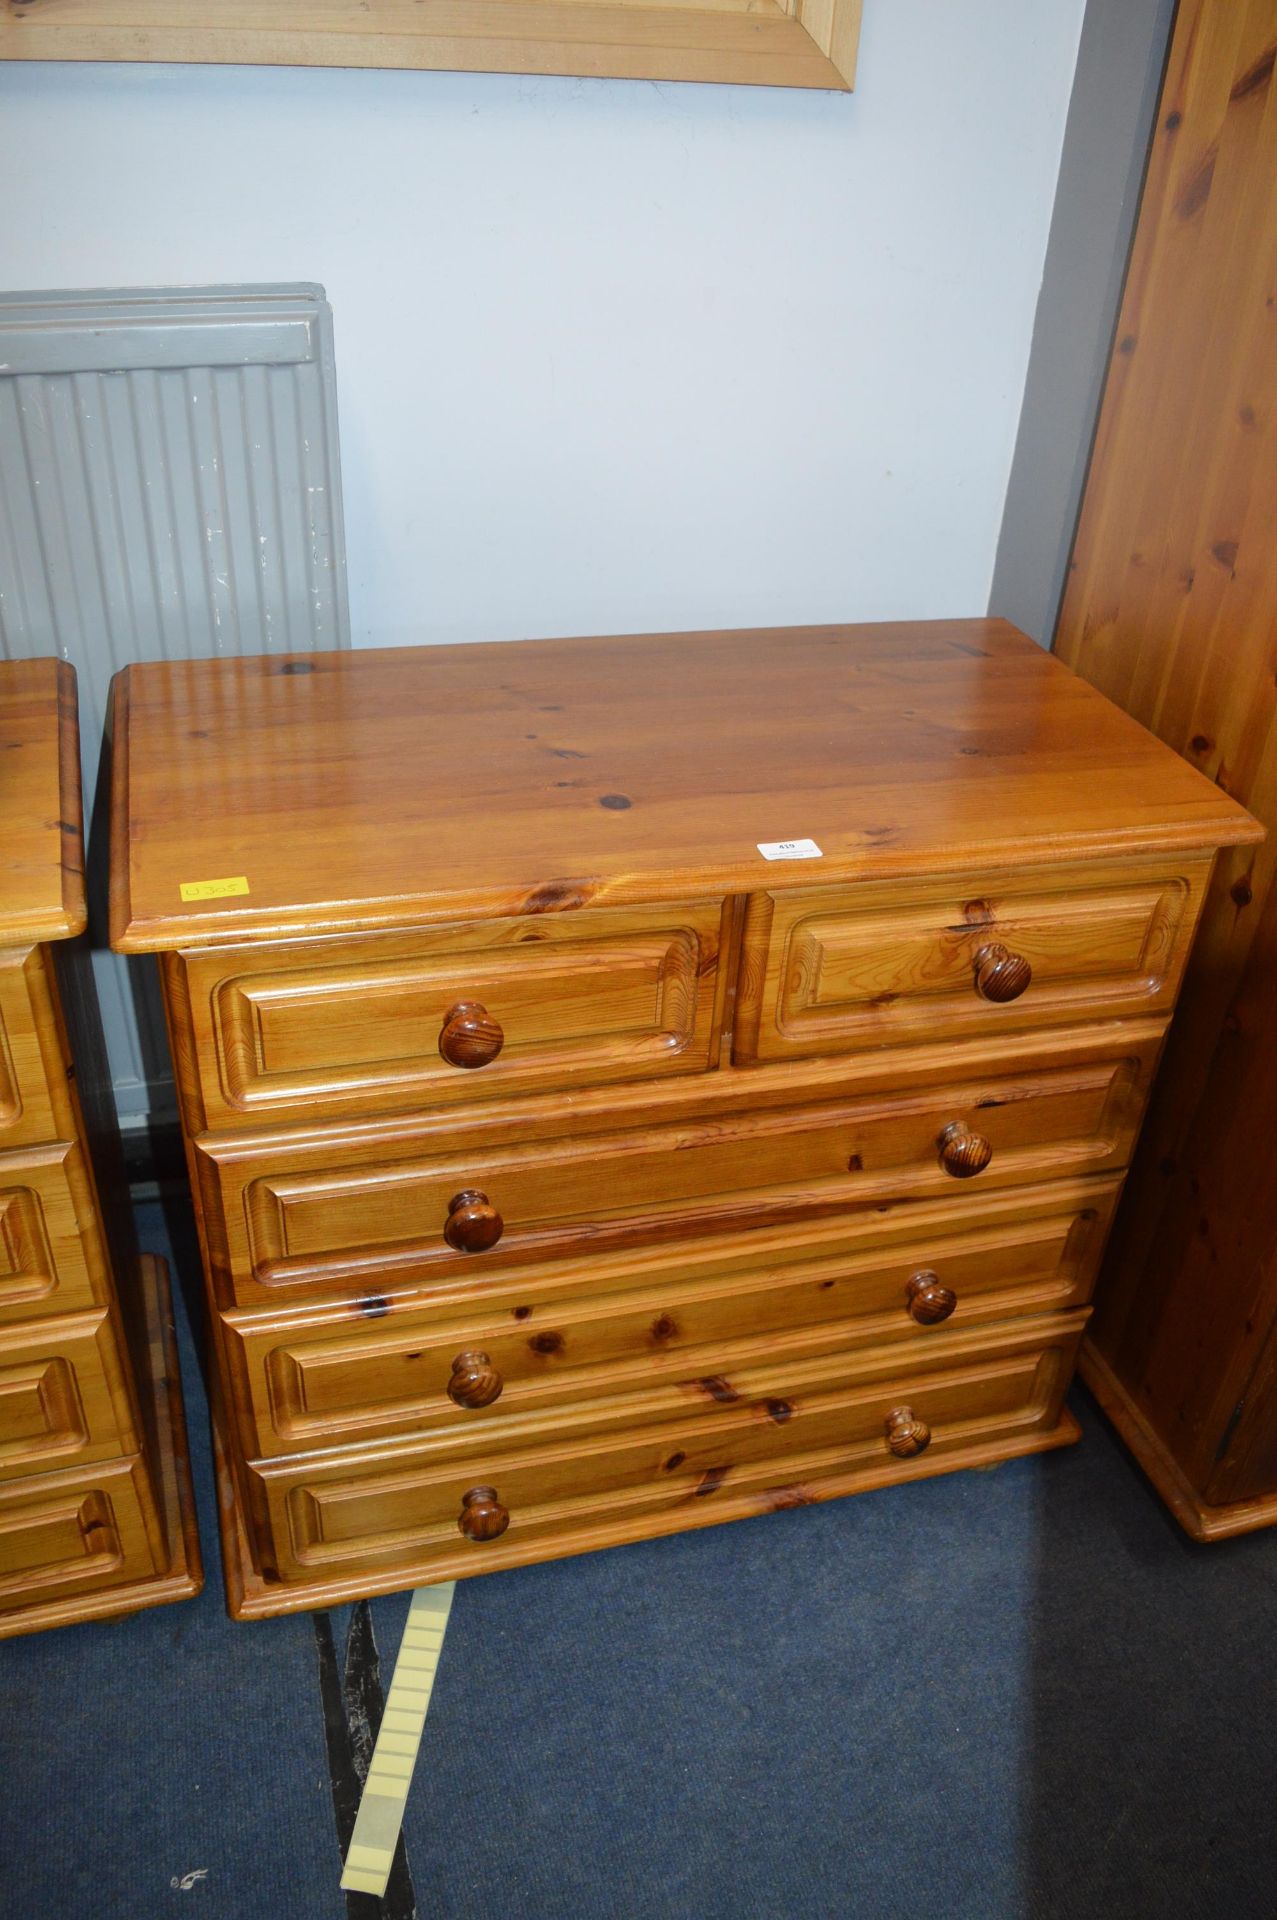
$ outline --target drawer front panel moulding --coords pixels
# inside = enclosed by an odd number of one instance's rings
[[[903,1481],[970,1461],[977,1446],[992,1447],[992,1458],[1064,1442],[1073,1435],[1060,1425],[1061,1403],[1085,1313],[1063,1317],[1049,1339],[1017,1328],[955,1368],[922,1367],[857,1385],[835,1364],[762,1378],[733,1405],[697,1410],[651,1429],[622,1428],[584,1444],[568,1441],[506,1456],[490,1453],[446,1459],[413,1441],[369,1455],[360,1462],[316,1454],[251,1468],[279,1574],[287,1581],[377,1563],[398,1574],[397,1585],[456,1577],[731,1517],[812,1503],[845,1492]],[[487,1474],[509,1525],[496,1534],[465,1531],[466,1496],[480,1490]],[[908,1408],[921,1444],[908,1451],[891,1446],[893,1418]],[[778,1421],[766,1411],[780,1396],[795,1407],[790,1419]]]
[[[960,875],[938,887],[910,885],[753,896],[744,931],[745,973],[738,1000],[736,1057],[741,1061],[870,1048],[894,1042],[967,1038],[1090,1020],[1170,1013],[1212,867],[1210,857],[1172,865],[1128,866],[1105,873],[1052,869],[1018,876]]]
[[[202,1079],[196,1126],[232,1127],[254,1121],[277,1125],[297,1116],[401,1111],[407,1094],[424,1106],[472,1102],[515,1093],[702,1072],[716,1062],[722,901],[665,907],[493,921],[329,944],[319,962],[309,946],[223,949],[185,956],[184,979],[174,984],[193,1062],[216,1061],[217,1072]]]
[[[514,1308],[504,1291],[460,1316],[392,1297],[377,1316],[357,1320],[345,1303],[267,1321],[247,1315],[228,1323],[227,1360],[245,1384],[245,1447],[254,1454],[287,1454],[431,1428],[476,1437],[601,1417],[621,1397],[632,1417],[653,1418],[673,1404],[730,1400],[737,1391],[737,1370],[783,1353],[795,1359],[827,1352],[849,1355],[896,1344],[914,1345],[921,1354],[1024,1313],[1051,1314],[1086,1304],[1094,1263],[1110,1219],[1118,1182],[1103,1179],[1038,1190],[1012,1212],[1004,1195],[990,1207],[973,1199],[954,1212],[952,1230],[877,1231],[852,1217],[797,1236],[790,1257],[748,1267],[749,1235],[735,1238],[732,1253],[698,1282],[685,1277],[696,1253],[681,1254],[663,1285],[640,1292],[546,1301],[540,1274],[529,1277]],[[788,1406],[777,1404],[773,1417],[788,1419]]]
[[[1160,1045],[1160,1030],[1152,1025],[1137,1050],[1113,1050],[1107,1035],[1078,1048],[1082,1057],[1064,1066],[1029,1060],[1020,1072],[946,1084],[908,1094],[766,1111],[711,1112],[686,1124],[509,1147],[466,1148],[460,1129],[447,1154],[429,1155],[414,1131],[371,1133],[351,1144],[339,1132],[229,1151],[207,1137],[193,1146],[208,1241],[241,1300],[262,1302],[265,1292],[311,1298],[345,1284],[379,1297],[396,1286],[436,1274],[443,1281],[462,1265],[491,1272],[567,1252],[584,1236],[599,1248],[792,1222],[895,1199],[933,1198],[1124,1168]],[[953,1157],[955,1130],[987,1151],[973,1173]],[[457,1200],[469,1194],[486,1230],[467,1234]],[[520,1115],[512,1109],[507,1124],[517,1140]]]

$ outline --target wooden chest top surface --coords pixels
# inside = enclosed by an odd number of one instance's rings
[[[0,662],[0,945],[66,938],[79,933],[85,922],[79,753],[74,669],[54,658]]]
[[[1220,845],[1258,837],[1259,829],[1240,806],[1006,622],[982,620],[597,638],[133,665],[116,680],[111,942],[126,951],[159,950],[250,936],[393,927],[439,918],[556,911],[589,903],[705,894]],[[820,859],[765,860],[758,844],[813,839]],[[182,887],[234,880],[248,888],[184,901]]]

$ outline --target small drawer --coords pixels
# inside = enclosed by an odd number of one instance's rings
[[[19,1153],[0,1153],[0,1327],[23,1320],[78,1311],[110,1298],[110,1285],[95,1224],[96,1208],[79,1146],[55,1145]]]
[[[158,1519],[144,1461],[136,1456],[103,1462],[87,1470],[50,1472],[0,1484],[0,1636],[6,1632],[4,1614],[144,1578],[161,1568]]]
[[[1044,1053],[934,1082],[917,1062],[914,1078],[878,1071],[879,1091],[858,1091],[795,1106],[688,1101],[683,1122],[501,1146],[489,1130],[473,1136],[429,1122],[236,1143],[209,1139],[196,1143],[195,1160],[219,1305],[266,1306],[266,1290],[288,1287],[326,1296],[348,1290],[374,1300],[433,1276],[447,1285],[460,1266],[497,1274],[520,1262],[715,1232],[799,1222],[894,1199],[951,1196],[987,1189],[1123,1168],[1160,1043],[1160,1029],[1145,1027],[1075,1035]]]
[[[920,1042],[950,1043],[984,1035],[1102,1019],[1170,1015],[1211,870],[1210,857],[1163,863],[1060,869],[752,895],[747,907],[732,1056],[740,1064]]]
[[[1087,1300],[1121,1182],[1101,1178],[957,1202],[913,1202],[888,1222],[855,1214],[787,1232],[774,1230],[668,1248],[660,1271],[652,1255],[564,1261],[538,1268],[521,1283],[485,1283],[446,1305],[413,1295],[306,1310],[275,1317],[226,1316],[224,1348],[242,1415],[244,1452],[265,1456],[312,1450],[416,1431],[474,1432],[495,1423],[513,1435],[551,1421],[579,1428],[610,1419],[622,1399],[631,1418],[663,1419],[697,1396],[725,1403],[739,1397],[737,1370],[783,1354],[792,1359],[909,1341],[923,1348],[1016,1315],[1072,1310]]]
[[[181,1055],[190,1059],[198,1090],[187,1094],[191,1131],[255,1121],[277,1124],[291,1116],[376,1114],[528,1092],[702,1072],[718,1058],[722,899],[660,907],[616,907],[484,921],[397,934],[189,952],[168,963],[169,998]]]
[[[1085,1312],[1063,1318],[1054,1337],[1044,1341],[1040,1323],[1030,1323],[945,1366],[915,1353],[890,1353],[849,1383],[845,1361],[768,1367],[742,1379],[740,1397],[727,1406],[708,1401],[665,1423],[522,1450],[424,1441],[249,1465],[250,1497],[263,1564],[287,1581],[327,1580],[357,1567],[372,1589],[446,1579],[810,1502],[1058,1443],[1061,1406]]]
[[[21,950],[0,950],[0,1152],[72,1136],[73,1128],[64,1091],[56,1108],[48,1086],[51,1071],[65,1076],[58,1023],[41,948]],[[50,1054],[47,1060],[41,1041],[42,1032]]]
[[[0,1332],[0,1477],[6,1478],[131,1452],[138,1444],[113,1326],[105,1312],[14,1326]]]

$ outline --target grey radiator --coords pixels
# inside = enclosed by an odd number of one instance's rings
[[[86,806],[92,804],[109,681],[118,667],[135,660],[341,647],[349,644],[331,313],[318,285],[269,287],[0,294],[0,657],[58,654],[78,669]],[[174,1104],[162,1023],[149,968],[107,954],[100,900],[94,901],[91,935],[114,1085],[122,1118],[164,1114]],[[95,868],[106,850],[94,844]]]

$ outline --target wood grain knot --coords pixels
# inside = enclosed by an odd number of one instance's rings
[[[693,1491],[693,1498],[705,1497],[713,1494],[721,1487],[731,1471],[730,1465],[710,1467],[704,1472]]]

